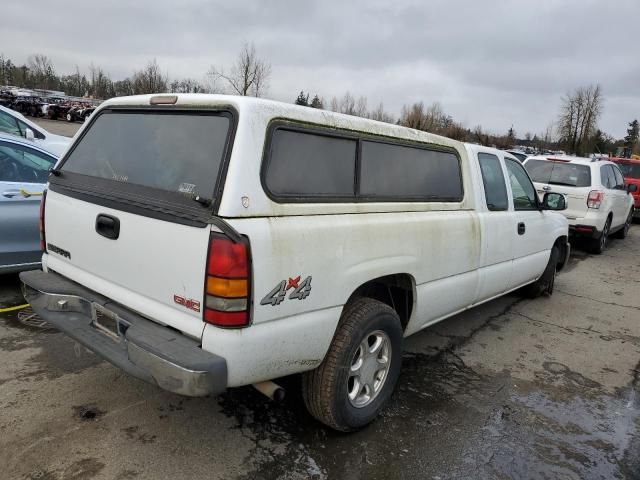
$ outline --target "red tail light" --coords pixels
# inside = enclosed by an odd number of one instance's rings
[[[205,307],[203,311],[203,321],[221,327],[244,327],[249,325],[250,321],[251,292],[250,287],[250,254],[248,240],[244,239],[239,244],[234,242],[222,234],[212,233],[210,237],[204,293],[205,297]]]
[[[587,200],[587,204],[588,208],[599,209],[604,198],[604,191],[592,190],[589,194]]]
[[[44,190],[42,196],[40,206],[39,221],[40,243],[40,247],[41,251],[46,252],[45,222],[44,214],[45,212],[46,190]]]

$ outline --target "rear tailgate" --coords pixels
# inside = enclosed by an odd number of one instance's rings
[[[46,262],[48,268],[154,320],[173,327],[193,337],[200,337],[203,326],[201,309],[187,309],[176,302],[174,296],[195,300],[202,306],[202,301],[209,233],[209,229],[189,226],[168,222],[109,208],[62,195],[54,191],[49,191],[46,200],[45,225],[48,254]],[[96,231],[97,216],[106,214],[120,221],[119,236],[116,240],[105,238]]]
[[[47,267],[155,321],[175,328],[193,337],[200,338],[203,328],[202,316],[206,260],[214,208],[231,137],[231,116],[224,111],[126,110],[115,108],[100,111],[57,168],[60,174],[51,177],[45,205],[45,231],[48,254],[46,258]]]

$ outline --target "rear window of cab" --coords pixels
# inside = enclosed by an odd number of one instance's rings
[[[210,196],[214,190],[225,152],[232,120],[228,112],[178,112],[105,110],[99,115],[67,157],[61,167],[63,171],[143,186],[182,194]]]
[[[264,187],[271,198],[280,203],[297,202],[354,201],[393,201],[460,202],[463,197],[462,177],[459,157],[455,149],[433,145],[397,143],[389,139],[380,140],[349,131],[343,135],[319,129],[275,126],[269,129],[268,139],[262,173]]]

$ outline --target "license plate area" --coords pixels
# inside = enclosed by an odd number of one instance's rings
[[[102,333],[108,336],[114,340],[119,342],[129,326],[129,324],[123,320],[115,313],[98,304],[94,303],[92,304],[93,310],[93,325]]]

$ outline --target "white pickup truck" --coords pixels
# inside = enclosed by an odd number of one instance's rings
[[[400,373],[403,338],[466,309],[526,285],[530,294],[552,293],[555,275],[569,256],[567,219],[552,211],[566,208],[562,194],[547,194],[541,202],[523,166],[509,154],[390,124],[315,109],[245,97],[187,94],[125,97],[104,102],[76,136],[73,145],[52,171],[41,217],[43,271],[21,273],[25,297],[40,316],[82,344],[134,376],[180,394],[195,396],[217,394],[228,388],[254,384],[264,391],[281,392],[271,380],[290,374],[303,373],[303,397],[311,414],[336,430],[354,430],[372,421],[390,398]]]

